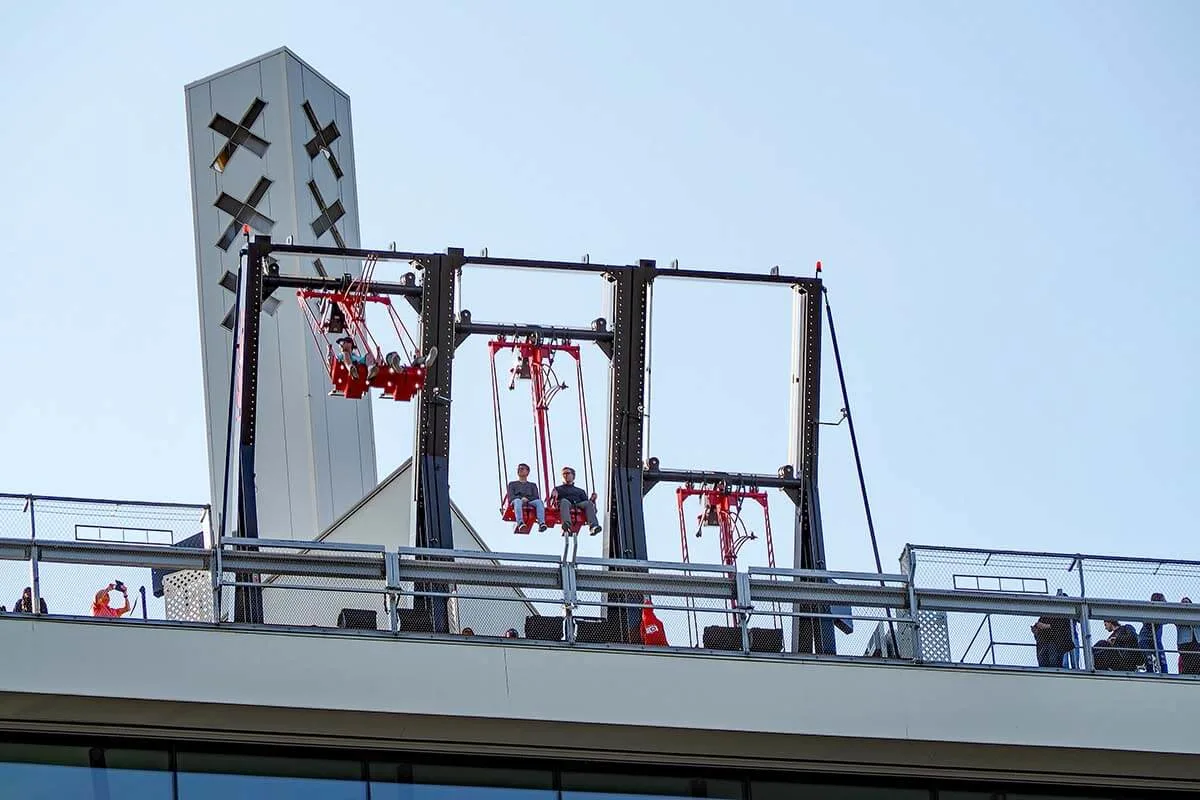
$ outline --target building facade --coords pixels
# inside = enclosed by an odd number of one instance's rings
[[[360,244],[350,98],[285,47],[193,83],[185,88],[212,506],[220,510],[224,493],[232,368],[234,292],[246,226],[255,233],[304,244],[356,247]],[[312,539],[374,487],[377,480],[370,400],[351,402],[330,396],[325,361],[312,340],[304,315],[291,293],[277,297],[279,305],[262,320],[256,484],[261,533],[263,537]],[[289,274],[355,273],[359,264],[306,262],[279,264]]]
[[[0,636],[11,654],[0,699],[0,797],[193,800],[276,797],[369,800],[454,796],[482,800],[611,800],[644,796],[768,800],[1020,800],[1079,797],[1101,800],[1194,796],[1200,789],[1200,741],[1190,733],[1197,705],[1194,681],[1081,673],[961,668],[863,661],[760,659],[731,654],[549,646],[528,640],[388,637],[293,630],[193,628],[44,617],[0,620]]]

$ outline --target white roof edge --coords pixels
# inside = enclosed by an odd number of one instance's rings
[[[360,509],[367,504],[377,495],[411,468],[413,459],[410,457],[403,462],[391,473],[382,480],[361,499],[349,508],[316,537],[316,541],[323,541]],[[481,552],[488,553],[493,552],[467,517],[451,498],[451,512],[462,524],[477,544]]]
[[[350,98],[348,94],[330,80],[321,72],[299,56],[288,47],[284,45],[194,81],[185,84],[184,88],[185,92],[256,63],[281,54],[285,55],[293,59],[305,67],[329,85],[331,89],[341,95],[349,102]]]

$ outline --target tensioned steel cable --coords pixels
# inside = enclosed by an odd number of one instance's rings
[[[822,292],[825,298],[825,308],[843,402],[843,410],[848,426],[862,500],[877,572],[883,574],[879,550],[864,474],[844,373],[831,307],[828,300],[828,293],[826,287],[822,286]],[[899,645],[892,620],[892,609],[885,609],[888,620],[891,641],[899,655]],[[913,627],[913,636],[917,635],[916,626],[919,621],[915,618],[909,622]],[[881,586],[886,586],[885,581],[880,580]]]

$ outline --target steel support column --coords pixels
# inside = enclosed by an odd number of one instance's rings
[[[611,384],[609,441],[609,477],[607,515],[607,553],[608,558],[648,560],[642,500],[645,381],[649,288],[656,272],[654,260],[641,260],[637,267],[608,273],[611,282],[612,330]],[[640,613],[635,609],[609,607],[609,620],[616,619],[627,640],[640,642]],[[641,602],[643,598],[621,596],[627,602]]]
[[[243,270],[239,310],[239,333],[237,340],[240,351],[235,361],[237,367],[234,379],[236,387],[238,416],[237,459],[238,471],[237,536],[255,539],[259,537],[255,479],[255,449],[261,313],[263,300],[263,280],[264,266],[271,247],[270,236],[256,236],[248,245],[246,266]],[[235,591],[234,618],[236,622],[263,623],[262,588],[239,586]],[[256,583],[258,576],[241,572],[234,577],[238,583]]]
[[[417,434],[415,438],[415,506],[416,546],[449,549],[454,548],[449,490],[449,468],[452,366],[454,357],[456,322],[454,308],[456,282],[465,259],[462,248],[450,248],[445,255],[433,256],[422,262],[423,270],[421,321],[421,353],[426,354],[437,348],[435,360],[429,366],[425,389],[419,394]],[[416,598],[413,604],[430,610],[435,632],[446,632],[450,629],[446,597],[436,597]],[[446,593],[445,585],[428,585],[425,590]]]
[[[793,327],[792,386],[790,414],[789,461],[796,475],[804,481],[804,487],[796,505],[794,521],[794,566],[799,569],[826,570],[826,563],[817,483],[818,471],[818,441],[820,398],[820,367],[822,300],[819,281],[795,286],[793,290]],[[793,647],[797,652],[836,653],[833,624],[830,619],[793,617]],[[817,613],[828,613],[828,607],[813,607]]]

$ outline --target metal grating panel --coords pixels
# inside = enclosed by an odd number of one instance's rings
[[[212,578],[209,572],[200,570],[184,570],[171,573],[163,577],[164,599],[167,619],[176,621],[213,622],[213,595]]]
[[[897,611],[894,624],[883,621],[878,623],[868,645],[865,655],[909,659],[919,659],[925,662],[952,662],[946,612],[936,611],[920,611],[918,616],[920,636],[919,653],[914,647],[912,626],[905,622],[911,618],[906,611]],[[889,628],[895,628],[895,644],[890,646],[891,636]]]

